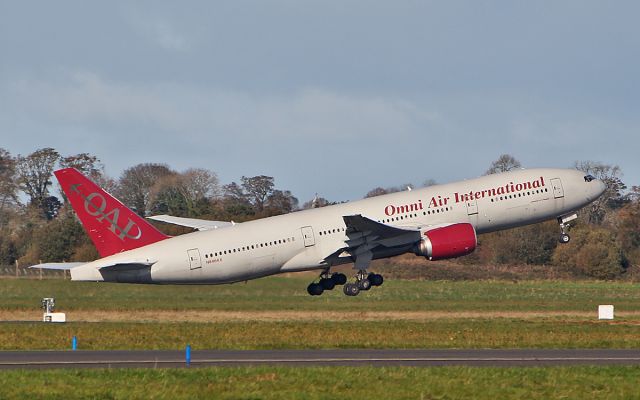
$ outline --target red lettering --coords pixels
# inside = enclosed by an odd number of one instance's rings
[[[387,216],[391,216],[395,214],[396,210],[394,206],[393,205],[389,205],[385,207],[385,213]]]

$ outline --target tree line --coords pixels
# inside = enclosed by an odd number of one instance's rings
[[[86,261],[99,257],[93,246],[53,178],[53,171],[58,168],[73,167],[82,172],[141,216],[168,214],[176,216],[217,220],[230,220],[239,222],[287,213],[299,209],[299,201],[290,191],[277,188],[273,177],[262,175],[250,177],[243,176],[239,181],[221,185],[215,172],[206,169],[192,168],[179,172],[162,163],[142,163],[126,169],[117,179],[107,176],[102,162],[94,155],[86,153],[65,156],[52,148],[43,148],[25,156],[12,156],[6,149],[0,149],[0,265],[14,263],[17,259],[23,266],[43,261]],[[184,233],[189,229],[174,226],[162,225],[161,229],[172,235]],[[308,202],[307,207],[329,204],[327,201]],[[60,199],[53,192],[60,192]]]
[[[0,264],[11,264],[18,260],[23,266],[43,261],[85,261],[97,258],[97,253],[62,194],[58,197],[52,173],[57,168],[73,167],[81,171],[140,215],[170,214],[175,216],[240,222],[287,213],[306,208],[321,207],[337,203],[318,196],[300,205],[298,199],[288,190],[277,188],[274,177],[262,175],[249,177],[243,176],[236,182],[221,184],[215,172],[199,168],[177,171],[163,163],[142,163],[128,168],[117,178],[107,177],[103,163],[95,156],[87,153],[64,156],[52,148],[43,148],[24,156],[14,156],[4,149],[0,149]],[[622,172],[619,167],[590,161],[579,161],[573,166],[602,180],[608,185],[605,194],[580,213],[580,218],[571,231],[572,241],[567,245],[557,246],[559,228],[554,221],[480,236],[478,251],[458,261],[469,264],[529,264],[570,267],[589,276],[604,279],[616,278],[640,261],[640,188],[633,185],[629,190],[622,180]],[[522,166],[512,155],[504,154],[492,163],[485,174],[508,171]],[[363,196],[370,197],[413,188],[411,183],[388,188],[376,187]],[[187,228],[163,225],[162,231],[174,235],[188,232]],[[421,186],[435,185],[435,180],[426,179]]]

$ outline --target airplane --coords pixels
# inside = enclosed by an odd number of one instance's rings
[[[577,217],[577,211],[597,199],[607,189],[603,182],[578,170],[564,169],[521,169],[458,182],[399,192],[361,200],[240,223],[204,220],[163,215],[148,218],[196,229],[191,233],[170,238],[72,167],[54,172],[71,205],[99,253],[101,259],[83,263],[50,263],[37,265],[32,268],[68,269],[73,281],[95,281],[149,284],[229,284],[282,273],[317,270],[321,273],[306,289],[313,297],[341,285],[346,296],[355,296],[383,283],[383,275],[368,271],[372,260],[411,253],[434,261],[464,256],[474,251],[478,242],[477,235],[555,219],[559,222],[561,243],[569,242],[568,227]],[[344,273],[330,271],[334,266],[353,263],[354,275],[349,281]]]

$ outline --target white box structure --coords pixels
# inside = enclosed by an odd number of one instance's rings
[[[599,305],[598,310],[598,316],[599,320],[613,320],[614,318],[614,306],[612,305]]]
[[[62,323],[66,322],[66,314],[64,313],[45,313],[43,317],[43,322],[57,322]]]

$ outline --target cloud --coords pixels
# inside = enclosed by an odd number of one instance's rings
[[[630,165],[618,160],[632,159],[632,146],[619,147],[610,137],[634,141],[632,134],[640,124],[637,119],[621,119],[576,108],[562,107],[549,101],[513,92],[489,93],[437,93],[415,97],[342,92],[318,87],[309,87],[282,93],[257,93],[180,83],[154,83],[117,81],[86,71],[67,72],[52,79],[22,78],[0,86],[0,102],[6,105],[0,112],[0,130],[21,132],[8,146],[9,150],[32,151],[45,143],[70,154],[87,151],[98,154],[117,176],[122,169],[140,162],[166,162],[175,168],[206,167],[217,171],[223,181],[235,180],[241,175],[270,174],[282,181],[283,187],[296,191],[302,199],[318,191],[331,198],[344,199],[359,197],[373,187],[423,181],[430,177],[442,182],[471,177],[485,170],[500,153],[512,153],[526,166],[570,166],[576,159],[592,159],[620,164],[627,173]],[[336,184],[336,180],[349,183],[348,188]],[[308,182],[312,174],[313,189]]]
[[[191,49],[191,43],[188,39],[187,35],[183,32],[179,32],[175,25],[171,23],[168,19],[158,16],[149,15],[148,12],[143,13],[138,11],[129,10],[126,14],[125,20],[131,25],[133,29],[149,41],[161,47],[165,50],[183,52]]]
[[[397,136],[413,131],[435,117],[408,100],[368,96],[349,95],[316,88],[303,89],[290,94],[272,95],[266,94],[260,95],[241,92],[166,83],[152,84],[112,82],[90,72],[75,72],[56,82],[23,78],[9,85],[9,97],[13,98],[18,111],[39,115],[47,115],[52,122],[61,123],[85,124],[89,127],[94,126],[129,127],[134,126],[159,132],[190,134],[215,133],[221,135],[256,137],[263,136],[286,138],[315,136],[349,138],[367,137],[375,140],[392,133]]]

